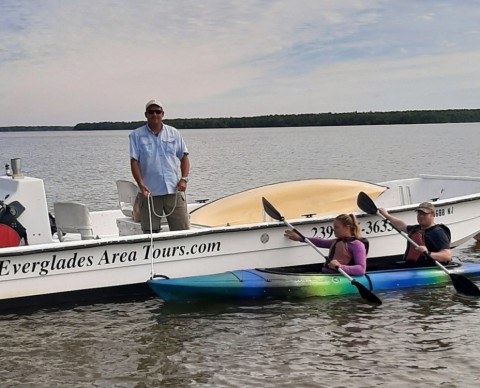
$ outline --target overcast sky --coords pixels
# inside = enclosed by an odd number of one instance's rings
[[[478,1],[454,0],[170,0],[0,0],[0,126],[23,125],[73,125],[82,122],[121,121],[142,121],[146,101],[155,97],[163,102],[167,118],[236,117],[276,114],[466,108],[480,108],[480,5]]]

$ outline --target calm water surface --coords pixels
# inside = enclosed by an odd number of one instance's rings
[[[204,303],[169,306],[154,298],[137,301],[10,312],[0,315],[0,371],[2,386],[43,387],[60,386],[83,387],[180,387],[203,386],[234,387],[256,386],[267,387],[395,387],[414,386],[471,387],[479,385],[478,359],[480,354],[480,301],[458,295],[451,286],[376,294],[385,302],[379,307],[367,305],[359,296],[229,304]],[[327,177],[378,181],[415,176],[419,174],[479,175],[479,156],[480,124],[398,126],[187,130],[181,131],[189,147],[192,166],[188,195],[190,199],[215,198],[265,184],[298,179]],[[91,132],[0,133],[0,161],[4,164],[14,157],[22,158],[23,169],[28,175],[44,178],[49,206],[58,200],[76,200],[86,203],[91,210],[117,207],[115,179],[130,179],[128,152],[128,131],[95,131]],[[480,248],[473,239],[454,251],[455,256],[472,261],[480,261]]]

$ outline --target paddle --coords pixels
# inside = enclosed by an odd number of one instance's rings
[[[262,201],[265,212],[272,218],[282,222],[290,228],[301,237],[313,248],[328,261],[328,258],[321,252],[319,248],[312,243],[309,239],[307,239],[284,218],[263,196]],[[350,281],[358,290],[361,296],[366,300],[371,303],[378,304],[379,306],[383,302],[374,294],[363,285],[351,277],[340,268],[337,270]]]
[[[454,287],[458,292],[468,296],[480,296],[480,289],[469,279],[461,275],[452,273],[445,268],[441,263],[433,259],[428,253],[424,253],[424,255],[434,261],[436,265],[449,275]],[[378,215],[390,223],[391,226],[412,244],[416,249],[420,246],[414,241],[404,232],[400,230],[384,216],[378,212],[378,208],[370,197],[365,192],[360,192],[357,198],[357,204],[360,209],[366,213],[373,215]]]

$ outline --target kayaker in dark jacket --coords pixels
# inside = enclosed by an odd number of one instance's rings
[[[336,273],[339,267],[346,273],[352,276],[364,276],[366,269],[366,259],[367,251],[364,239],[362,239],[359,224],[353,214],[341,214],[334,219],[333,226],[334,234],[336,239],[307,238],[316,246],[322,248],[329,248],[328,264],[325,264],[322,269],[322,273]],[[298,234],[291,230],[285,230],[285,236],[294,241],[305,242]]]
[[[443,264],[447,264],[451,261],[450,238],[450,232],[447,226],[440,224],[435,224],[435,209],[432,203],[426,202],[422,202],[416,210],[417,214],[417,225],[407,225],[407,223],[389,214],[384,208],[380,208],[379,212],[393,224],[397,228],[408,235],[411,239],[417,243],[420,247],[416,248],[408,241],[407,248],[404,258],[407,262],[420,265],[424,264],[428,264],[428,261],[423,253],[427,253],[433,259],[438,261]]]

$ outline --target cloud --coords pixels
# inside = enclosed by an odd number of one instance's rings
[[[474,107],[480,93],[477,80],[480,72],[474,66],[479,55],[478,8],[473,1],[416,2],[412,0],[399,3],[392,0],[300,1],[281,0],[277,1],[246,0],[241,2],[214,0],[199,2],[191,0],[165,1],[88,0],[80,2],[71,0],[17,1],[4,0],[0,5],[0,90],[5,97],[0,102],[0,125],[73,125],[79,122],[143,120],[143,105],[149,98],[158,98],[165,104],[167,117],[196,117],[247,116],[263,114],[345,111],[461,108]]]

